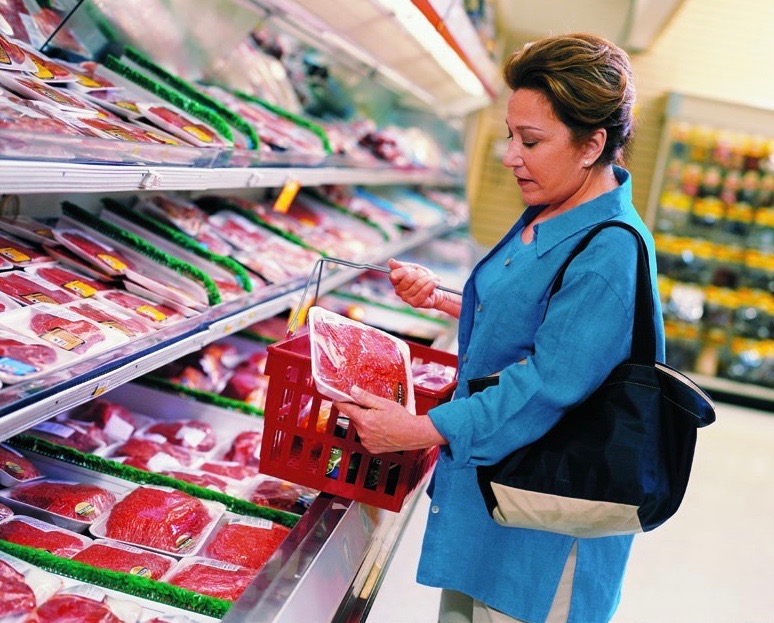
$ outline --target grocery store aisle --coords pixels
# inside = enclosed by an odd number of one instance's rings
[[[612,623],[769,623],[774,620],[774,593],[771,588],[774,553],[774,414],[722,404],[718,408],[718,422],[700,431],[692,478],[684,503],[677,515],[656,531],[636,537],[620,607]],[[366,623],[436,623],[439,591],[417,585],[414,581],[418,552],[427,506],[424,494],[406,529]]]

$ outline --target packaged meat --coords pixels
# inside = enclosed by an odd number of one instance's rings
[[[140,318],[149,322],[152,327],[157,328],[165,327],[181,321],[185,319],[184,315],[168,306],[161,304],[140,296],[126,292],[115,290],[97,294],[98,298],[103,299],[134,314]]]
[[[408,344],[382,331],[314,305],[309,311],[309,324],[312,374],[318,391],[332,400],[351,400],[351,387],[355,385],[376,395],[399,402],[410,411],[414,410],[414,395]]]
[[[83,231],[75,229],[61,229],[57,228],[53,232],[56,241],[76,255],[111,276],[118,276],[124,274],[127,269],[132,267],[132,263],[119,251]]]
[[[258,466],[259,464],[261,443],[263,435],[262,431],[244,431],[239,433],[234,439],[231,445],[222,458],[227,461],[233,461],[245,466]]]
[[[19,334],[9,330],[0,328],[0,379],[5,385],[31,379],[68,364],[74,360],[74,355],[52,346],[41,340]]]
[[[0,523],[0,539],[14,543],[44,550],[61,557],[70,558],[91,543],[91,539],[82,535],[37,519],[32,517],[15,516]]]
[[[30,46],[20,43],[19,45],[24,51],[26,55],[35,65],[35,70],[29,73],[34,77],[48,83],[67,83],[74,82],[76,78],[66,66],[40,53]]]
[[[0,257],[4,258],[15,266],[20,267],[29,266],[38,263],[49,263],[53,261],[51,257],[45,253],[35,249],[31,246],[20,241],[10,236],[4,235],[0,235]]]
[[[229,483],[225,478],[217,476],[202,470],[172,470],[162,471],[161,473],[170,477],[202,487],[230,494],[234,491],[234,486]]]
[[[174,558],[116,541],[98,539],[76,554],[71,559],[96,567],[158,580],[171,568],[176,561]]]
[[[25,623],[31,620],[37,604],[35,593],[26,580],[23,574],[17,570],[8,562],[0,560],[0,593],[2,597],[0,601],[0,620],[9,623]]]
[[[37,303],[62,304],[75,300],[75,296],[29,273],[18,271],[12,271],[0,274],[0,291],[6,294],[21,304],[26,305]]]
[[[194,203],[177,196],[167,195],[156,195],[141,200],[135,208],[151,216],[158,218],[175,226],[183,232],[192,237],[196,237],[207,224],[207,214]]]
[[[99,352],[107,345],[106,335],[96,324],[71,311],[62,309],[58,306],[46,304],[39,304],[32,308],[26,308],[13,312],[15,320],[23,323],[18,330],[51,343],[65,350],[80,354]]]
[[[265,366],[267,354],[265,348],[251,354],[236,366],[222,392],[223,396],[245,402],[260,409],[264,408],[269,379],[265,372]]]
[[[163,130],[170,133],[195,146],[204,147],[214,146],[219,147],[226,146],[230,143],[219,135],[217,131],[204,123],[181,111],[174,109],[170,106],[161,104],[152,104],[138,103],[138,108],[146,119]]]
[[[18,308],[22,306],[16,301],[4,293],[0,292],[0,313]]]
[[[0,504],[0,521],[12,516],[14,514],[12,509],[11,509],[7,506],[3,504]]]
[[[256,504],[294,513],[301,514],[306,511],[317,496],[319,492],[308,487],[270,477],[266,477],[257,484],[250,497],[250,501]]]
[[[167,379],[175,383],[203,391],[219,393],[223,390],[241,356],[233,345],[223,342],[215,342],[198,351],[185,356],[157,370],[154,375]]]
[[[142,434],[153,439],[157,436],[173,445],[200,452],[207,452],[215,446],[217,440],[212,426],[205,422],[187,419],[169,421],[159,421],[151,424],[142,430]]]
[[[27,72],[35,70],[35,65],[27,56],[23,49],[11,38],[5,35],[0,30],[0,70],[12,70],[15,72]]]
[[[289,528],[266,519],[246,518],[223,519],[215,530],[205,546],[202,553],[206,556],[224,562],[257,570],[262,568],[271,556],[281,544],[290,532]]]
[[[44,602],[37,610],[38,623],[125,623],[127,622],[115,615],[106,601],[100,601],[76,594],[66,593],[58,593]]]
[[[147,471],[158,472],[183,466],[191,467],[197,459],[188,449],[168,443],[141,437],[132,437],[125,442],[117,445],[110,452],[110,458],[124,457],[128,459],[124,463]]]
[[[105,399],[95,399],[75,408],[69,414],[70,419],[91,423],[100,428],[110,441],[127,441],[137,428],[137,420],[132,412],[122,405]]]
[[[245,590],[257,573],[256,570],[220,562],[201,557],[196,557],[178,563],[178,567],[174,568],[165,579],[167,583],[185,588],[198,593],[234,602]]]
[[[53,40],[56,45],[78,55],[78,56],[87,58],[91,56],[89,49],[81,42],[72,29],[66,27],[62,29],[63,15],[48,6],[41,6],[33,15],[34,24],[39,31],[39,35],[43,41],[53,36]],[[59,6],[54,3],[51,3],[52,6]]]
[[[7,499],[41,511],[45,511],[47,519],[60,526],[75,530],[83,530],[98,517],[112,507],[116,499],[114,493],[98,485],[49,479],[43,479],[32,482],[19,484],[1,493]],[[72,521],[60,523],[59,518],[64,518]]]
[[[434,391],[437,391],[447,387],[456,380],[456,368],[452,366],[447,366],[437,362],[412,363],[412,374],[414,386]]]
[[[14,235],[18,238],[39,244],[51,244],[54,240],[51,227],[42,222],[24,215],[7,215],[5,216],[0,216],[0,230],[4,230]]]
[[[111,333],[116,333],[122,339],[129,339],[138,338],[153,332],[149,324],[137,317],[116,306],[100,300],[90,300],[88,301],[76,301],[65,306],[69,309],[96,323]]]
[[[104,448],[109,444],[109,440],[102,430],[93,424],[86,422],[79,422],[71,420],[50,420],[38,424],[28,429],[25,434],[42,439],[57,445],[69,447],[84,453],[91,453]]]
[[[52,105],[65,112],[77,112],[88,115],[96,115],[98,111],[83,98],[73,91],[48,84],[30,75],[13,74],[6,71],[0,71],[0,84],[9,90],[23,97]]]
[[[99,291],[109,290],[113,287],[109,284],[89,277],[85,275],[58,265],[50,265],[32,268],[28,268],[25,272],[36,275],[51,284],[57,287],[65,290],[80,298],[88,298],[92,297]]]
[[[75,269],[79,272],[89,276],[94,279],[109,283],[114,287],[118,286],[120,275],[108,274],[107,269],[103,270],[99,267],[91,263],[86,261],[62,245],[55,245],[47,248],[49,254],[58,262],[62,265]]]
[[[224,506],[218,503],[200,500],[176,489],[148,486],[139,486],[117,502],[104,520],[92,526],[92,534],[154,549],[179,556],[195,554],[224,511]]]
[[[87,100],[117,116],[133,121],[141,118],[142,114],[138,106],[138,102],[134,99],[122,89],[94,89],[85,92],[84,96]]]
[[[212,460],[203,462],[199,467],[201,470],[215,474],[221,475],[237,481],[241,481],[255,477],[260,473],[258,467],[254,466],[247,466],[234,461]]]
[[[23,482],[33,480],[41,477],[40,471],[36,468],[34,464],[16,450],[4,444],[0,444],[0,482],[3,486],[10,487]]]

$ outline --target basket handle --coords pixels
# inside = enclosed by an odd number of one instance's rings
[[[298,330],[298,318],[310,287],[316,276],[316,286],[312,306],[318,297],[320,284],[322,278],[322,272],[323,264],[327,262],[363,270],[371,270],[388,274],[392,271],[389,267],[366,263],[357,263],[347,260],[328,256],[318,259],[308,278],[299,302],[289,322],[287,336],[292,336]],[[461,296],[461,292],[457,290],[437,284],[436,288],[443,291]]]

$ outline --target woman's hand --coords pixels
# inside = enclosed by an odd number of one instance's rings
[[[363,446],[370,452],[374,454],[404,450],[420,449],[447,443],[427,416],[418,416],[411,413],[400,404],[392,400],[375,395],[354,386],[351,391],[352,398],[358,402],[335,402],[334,406],[354,424]]]
[[[404,301],[415,308],[434,308],[439,309],[445,299],[444,293],[435,287],[441,282],[438,277],[430,270],[418,264],[398,261],[391,258],[388,263],[391,270],[389,278],[397,295]]]

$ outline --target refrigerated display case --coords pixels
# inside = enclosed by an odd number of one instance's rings
[[[774,402],[774,214],[774,111],[767,109],[672,92],[667,98],[665,119],[647,215],[656,240],[659,268],[659,284],[664,308],[668,358],[674,366],[690,371],[717,397],[771,409]]]
[[[116,54],[116,41],[136,46],[161,66],[191,81],[201,78],[203,69],[223,80],[243,70],[242,89],[260,83],[231,53],[252,37],[261,20],[321,48],[342,75],[358,76],[356,83],[393,94],[389,105],[401,104],[412,118],[439,120],[446,131],[459,132],[461,116],[492,101],[492,62],[475,37],[459,3],[386,2],[366,0],[348,4],[346,16],[334,4],[277,1],[73,2],[5,2],[4,6],[19,6],[31,16],[42,6],[50,19],[56,16],[63,27],[50,26],[30,38],[29,43],[72,63],[85,50]],[[285,189],[358,186],[376,191],[389,188],[457,190],[464,184],[460,162],[440,162],[433,158],[407,166],[384,160],[366,163],[331,155],[312,162],[302,154],[262,157],[241,148],[173,144],[139,144],[96,136],[77,138],[0,127],[0,191],[4,216],[19,214],[43,220],[62,217],[61,202],[71,202],[92,215],[104,210],[103,198],[131,204],[134,198],[153,193],[175,193],[187,200],[218,192],[276,201]],[[188,612],[194,620],[257,621],[356,621],[365,615],[415,499],[410,499],[398,513],[322,493],[302,515],[274,557],[233,606],[215,616]],[[148,392],[133,382],[141,376],[263,320],[299,305],[300,283],[289,287],[250,293],[234,301],[212,306],[181,324],[27,381],[0,387],[0,440],[6,440],[100,397],[119,395],[137,400]],[[400,235],[370,247],[363,260],[376,265],[466,226],[466,213],[446,206],[437,222],[404,228]],[[30,455],[51,474],[110,482],[117,477],[85,471],[81,466],[31,450]],[[321,295],[353,280],[360,271],[337,267],[320,280]],[[386,36],[399,38],[417,54],[396,58],[389,46],[373,45]],[[411,33],[405,19],[419,15],[427,22],[421,34]],[[153,408],[179,399],[162,392],[152,397]],[[4,12],[3,30],[26,23]],[[131,599],[148,606],[154,604],[137,595]],[[448,79],[462,67],[461,81]],[[191,400],[174,408],[193,409]]]

